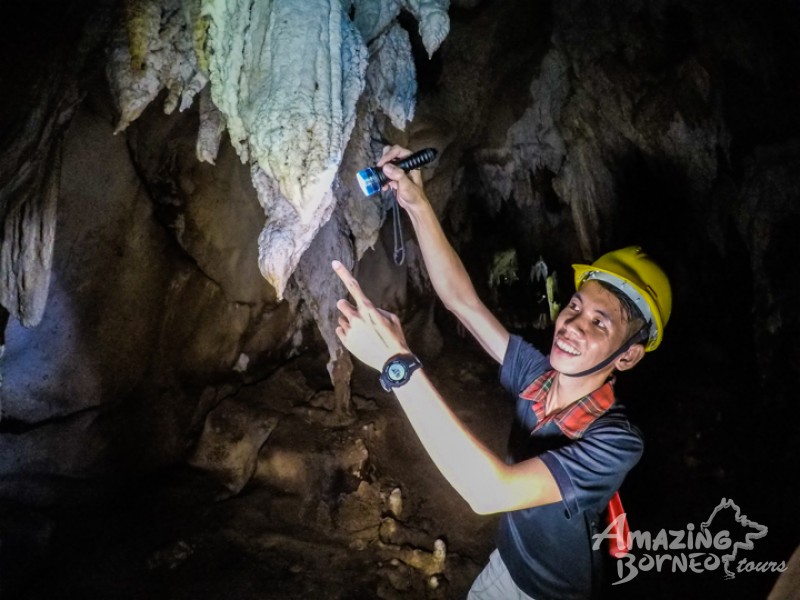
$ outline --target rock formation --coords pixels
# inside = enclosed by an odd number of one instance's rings
[[[356,22],[349,20],[348,6],[337,0],[306,2],[276,0],[260,3],[183,0],[129,0],[115,35],[107,69],[121,117],[116,132],[123,131],[165,89],[164,112],[189,108],[195,95],[208,85],[209,91],[202,94],[197,149],[198,159],[214,162],[223,122],[231,142],[242,162],[250,164],[251,178],[267,220],[258,240],[260,271],[281,299],[303,256],[339,204],[345,204],[356,240],[357,259],[374,243],[380,222],[368,204],[345,199],[350,182],[334,185],[356,122],[358,101],[368,80],[368,109],[361,113],[366,122],[356,129],[355,149],[371,150],[370,155],[356,151],[364,166],[374,158],[374,149],[368,147],[375,111],[382,110],[400,130],[413,118],[416,85],[408,35],[395,24],[402,3],[359,2],[352,7]],[[329,347],[331,376],[345,411],[351,366],[334,334],[335,301],[344,291],[322,268],[314,271],[313,280],[298,279],[298,286]],[[423,41],[430,55],[439,47],[449,29],[445,2],[410,3],[406,6],[418,17]],[[352,265],[353,255],[346,235],[326,245],[326,258],[336,256]],[[368,54],[372,68],[366,75]]]

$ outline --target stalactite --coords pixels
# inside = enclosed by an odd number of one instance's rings
[[[429,55],[435,51],[449,31],[448,1],[353,2],[354,21],[350,20],[340,0],[308,2],[276,0],[255,6],[247,2],[222,2],[215,0],[129,0],[124,7],[127,21],[114,37],[108,71],[120,113],[118,131],[124,130],[164,88],[169,91],[163,110],[185,109],[209,79],[210,97],[224,119],[231,142],[242,160],[255,165],[253,181],[269,219],[260,244],[260,268],[279,296],[315,234],[328,218],[338,195],[330,193],[356,120],[356,103],[368,80],[370,126],[358,129],[365,138],[370,135],[372,113],[377,110],[387,113],[393,125],[401,129],[413,118],[416,92],[415,74],[408,35],[394,21],[403,8],[418,17],[421,37]],[[201,95],[201,123],[197,156],[212,163],[220,121]],[[363,232],[362,249],[373,245],[377,226]],[[259,170],[277,183],[277,188],[258,175]],[[366,73],[368,55],[365,42],[370,42],[370,72]],[[275,188],[289,205],[276,200]],[[320,43],[308,44],[309,36]]]
[[[45,309],[50,281],[56,220],[56,209],[59,190],[62,140],[63,130],[69,122],[79,101],[78,91],[74,85],[63,73],[63,64],[54,60],[38,82],[40,100],[27,115],[25,128],[4,153],[0,169],[0,305],[6,308],[12,316],[28,328],[40,323]]]
[[[405,30],[396,23],[370,44],[370,62],[367,72],[367,84],[373,112],[379,110],[390,118],[393,126],[402,131],[414,116],[417,87],[416,76],[409,37]]]
[[[200,94],[199,109],[199,116],[200,122],[196,145],[196,156],[199,161],[215,164],[225,126],[225,118],[211,100],[209,89],[205,88]]]
[[[419,22],[419,32],[426,49],[430,57],[436,51],[449,32],[449,19],[447,12],[449,5],[449,0],[355,0],[353,4],[355,9],[354,21],[367,42],[381,34],[397,17],[403,9],[408,10]]]
[[[131,0],[126,6],[125,14],[134,17],[132,22],[121,22],[116,29],[112,38],[107,73],[120,115],[115,133],[123,132],[165,88],[169,92],[164,103],[164,112],[170,114],[177,108],[182,111],[191,106],[194,96],[206,85],[207,77],[200,68],[194,49],[193,28],[181,6],[181,0]]]
[[[403,7],[419,18],[421,39],[431,55],[448,33],[447,1],[353,2],[354,22],[346,13],[351,4],[335,0],[273,0],[256,5],[246,1],[194,0],[129,0],[124,7],[127,21],[114,38],[108,72],[120,113],[118,131],[125,129],[164,88],[169,92],[163,110],[186,109],[208,80],[211,85],[200,94],[200,123],[196,151],[199,160],[214,164],[223,127],[242,162],[250,164],[251,178],[267,220],[258,240],[260,271],[281,298],[307,249],[331,217],[337,204],[344,205],[340,224],[326,236],[325,268],[303,269],[297,284],[317,323],[330,351],[329,371],[337,393],[337,410],[348,412],[351,365],[335,335],[335,287],[327,283],[332,277],[327,266],[333,250],[341,260],[353,256],[348,234],[355,236],[355,259],[375,243],[382,218],[381,206],[353,196],[352,182],[355,170],[374,160],[380,149],[371,142],[375,111],[385,112],[394,126],[402,130],[413,117],[416,98],[416,78],[409,36],[395,21]],[[349,142],[353,159],[341,169]],[[358,111],[361,94],[367,97]],[[319,261],[309,256],[309,265]]]

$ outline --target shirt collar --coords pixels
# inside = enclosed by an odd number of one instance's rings
[[[531,408],[535,413],[538,420],[535,430],[552,420],[565,435],[573,439],[580,438],[591,424],[614,404],[615,400],[613,385],[614,379],[610,379],[598,389],[554,414],[546,416],[546,402],[549,391],[557,374],[556,370],[549,370],[544,373],[531,384],[520,394],[521,398],[531,401]]]

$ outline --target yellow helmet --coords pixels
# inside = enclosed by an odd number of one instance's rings
[[[588,280],[593,279],[606,282],[619,290],[629,298],[641,311],[649,327],[649,337],[644,349],[649,352],[656,349],[662,341],[664,329],[670,317],[672,306],[672,294],[669,281],[664,271],[637,246],[631,246],[604,254],[591,265],[579,264],[572,265],[575,271],[575,285],[577,290]]]

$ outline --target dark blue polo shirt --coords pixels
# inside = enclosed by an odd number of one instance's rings
[[[521,398],[519,394],[550,367],[547,357],[517,336],[511,336],[500,374],[501,383],[516,399],[517,404],[509,451],[509,462],[513,463],[537,456],[548,466],[558,485],[562,496],[562,502],[505,513],[501,517],[497,540],[498,550],[516,585],[536,600],[566,600],[591,598],[597,591],[602,561],[601,550],[592,551],[592,535],[606,528],[599,520],[611,497],[619,488],[626,474],[639,460],[643,447],[641,435],[629,422],[621,405],[616,402],[590,425],[580,438],[573,439],[565,435],[552,420],[533,433],[538,420],[529,400]]]

